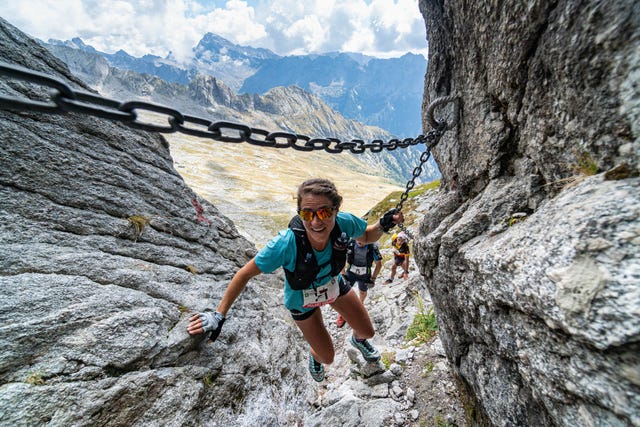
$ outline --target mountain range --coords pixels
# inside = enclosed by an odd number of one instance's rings
[[[424,78],[427,62],[423,56],[408,53],[399,58],[381,59],[355,53],[335,53],[287,56],[280,56],[266,49],[237,45],[215,34],[207,33],[194,48],[192,61],[185,63],[178,62],[171,53],[165,58],[153,55],[136,58],[121,50],[113,54],[102,53],[84,43],[80,38],[64,41],[50,39],[46,44],[50,46],[65,46],[101,55],[114,67],[154,75],[168,82],[187,84],[198,74],[213,75],[239,94],[263,94],[275,87],[294,85],[320,97],[332,108],[348,118],[385,129],[400,138],[413,137],[421,133],[421,109]]]
[[[67,64],[74,73],[104,95],[119,99],[130,97],[147,99],[198,115],[219,120],[247,122],[252,127],[263,127],[270,131],[278,130],[318,137],[365,140],[413,137],[419,135],[423,78],[426,62],[422,56],[409,54],[393,59],[379,59],[357,54],[337,53],[331,54],[282,57],[266,49],[236,45],[219,36],[209,33],[204,36],[194,49],[193,59],[188,63],[179,63],[170,53],[165,59],[151,54],[136,58],[121,50],[112,54],[100,52],[77,37],[67,41],[53,40],[39,42]],[[366,153],[361,156],[376,175],[385,176],[402,185],[411,177],[425,147],[417,146],[376,154]],[[423,174],[415,181],[424,182],[439,178],[437,167],[431,159],[424,167]]]

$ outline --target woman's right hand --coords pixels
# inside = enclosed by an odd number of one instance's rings
[[[212,342],[216,340],[220,333],[225,320],[225,316],[218,312],[205,312],[203,313],[197,313],[191,316],[190,321],[187,327],[187,330],[190,335],[195,335],[207,332],[211,332],[209,338]]]

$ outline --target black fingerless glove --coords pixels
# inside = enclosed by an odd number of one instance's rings
[[[202,313],[198,313],[202,321],[202,326],[205,333],[211,332],[209,338],[212,342],[216,340],[220,333],[223,325],[226,319],[225,316],[218,312],[206,312]]]
[[[395,226],[394,222],[393,221],[393,217],[398,211],[398,209],[394,208],[388,211],[381,217],[379,222],[382,229],[385,233]]]

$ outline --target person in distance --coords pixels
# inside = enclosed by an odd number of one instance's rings
[[[361,240],[351,239],[347,246],[347,265],[343,273],[342,277],[347,283],[351,287],[357,284],[361,301],[364,303],[369,289],[374,287],[376,279],[382,267],[382,256],[376,243],[365,243]],[[345,320],[339,313],[336,322],[338,329],[345,325]]]
[[[398,277],[408,279],[410,250],[408,244],[408,236],[403,230],[396,236],[392,236],[392,246],[394,250],[394,257],[391,269],[390,277],[385,282],[385,284],[389,284],[393,282],[398,265],[403,268],[403,272]]]

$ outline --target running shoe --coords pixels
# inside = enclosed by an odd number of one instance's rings
[[[389,284],[393,282],[393,279],[390,278],[388,279],[383,283],[388,284]]]
[[[336,322],[336,324],[338,328],[342,328],[343,327],[345,323],[345,320],[339,313]]]
[[[311,353],[309,355],[309,370],[312,377],[316,382],[322,382],[325,377],[325,371],[323,365],[314,359]]]
[[[381,358],[380,354],[377,349],[370,344],[366,339],[359,341],[354,338],[356,337],[352,335],[350,341],[353,346],[360,351],[364,359],[368,362],[377,362]]]

